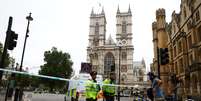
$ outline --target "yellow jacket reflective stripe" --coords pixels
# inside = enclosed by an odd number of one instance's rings
[[[115,84],[109,79],[105,79],[103,82],[103,88],[102,86],[103,91],[104,95],[114,96],[115,94],[115,86],[108,85],[104,85],[105,84]]]
[[[76,89],[69,89],[71,90],[66,93],[67,96],[76,97]]]
[[[99,91],[98,86],[98,85],[94,83],[97,83],[91,80],[88,80],[85,85],[86,89],[86,98],[89,98],[96,99],[97,95]]]

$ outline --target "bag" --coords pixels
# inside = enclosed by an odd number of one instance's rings
[[[99,99],[104,98],[103,93],[103,92],[104,91],[100,90],[97,95],[97,99]]]
[[[152,100],[153,101],[154,96],[153,93],[153,88],[148,88],[147,90],[147,94],[148,98]]]

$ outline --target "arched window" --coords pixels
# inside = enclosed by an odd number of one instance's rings
[[[125,60],[127,59],[127,55],[126,52],[122,52],[122,59]]]
[[[125,34],[127,33],[126,26],[126,21],[123,21],[122,24],[122,33]]]
[[[95,34],[98,35],[99,33],[99,24],[100,23],[96,22],[95,29]]]
[[[104,72],[107,76],[108,75],[110,74],[108,73],[115,72],[115,60],[113,54],[110,52],[106,54],[104,60]]]

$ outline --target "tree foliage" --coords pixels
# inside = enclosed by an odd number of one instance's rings
[[[6,55],[5,60],[4,67],[8,67],[8,65],[9,65],[11,61],[10,60],[9,54],[7,52]],[[3,46],[1,42],[0,44],[0,61],[1,61],[3,50]]]
[[[52,47],[52,49],[48,51],[45,51],[44,54],[44,58],[45,64],[41,66],[41,71],[40,69],[39,74],[44,75],[57,77],[66,78],[70,78],[71,74],[73,70],[72,67],[73,63],[70,58],[70,54],[66,53],[61,52],[63,51],[58,51],[56,47]],[[42,79],[42,81],[46,87],[47,85],[51,90],[51,92],[53,88],[63,88],[65,86],[66,82],[54,80],[48,79]]]

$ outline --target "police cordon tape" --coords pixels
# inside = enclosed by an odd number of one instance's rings
[[[56,80],[66,81],[73,82],[81,82],[79,81],[83,82],[86,82],[86,80],[73,80],[64,78],[49,76],[36,74],[25,72],[17,71],[8,69],[4,69],[0,68],[0,71],[9,72],[19,74],[33,76],[44,78],[46,78]],[[134,85],[122,85],[112,84],[108,84],[96,83],[94,84],[106,85],[120,87],[137,87]],[[136,88],[141,88],[139,86]]]

